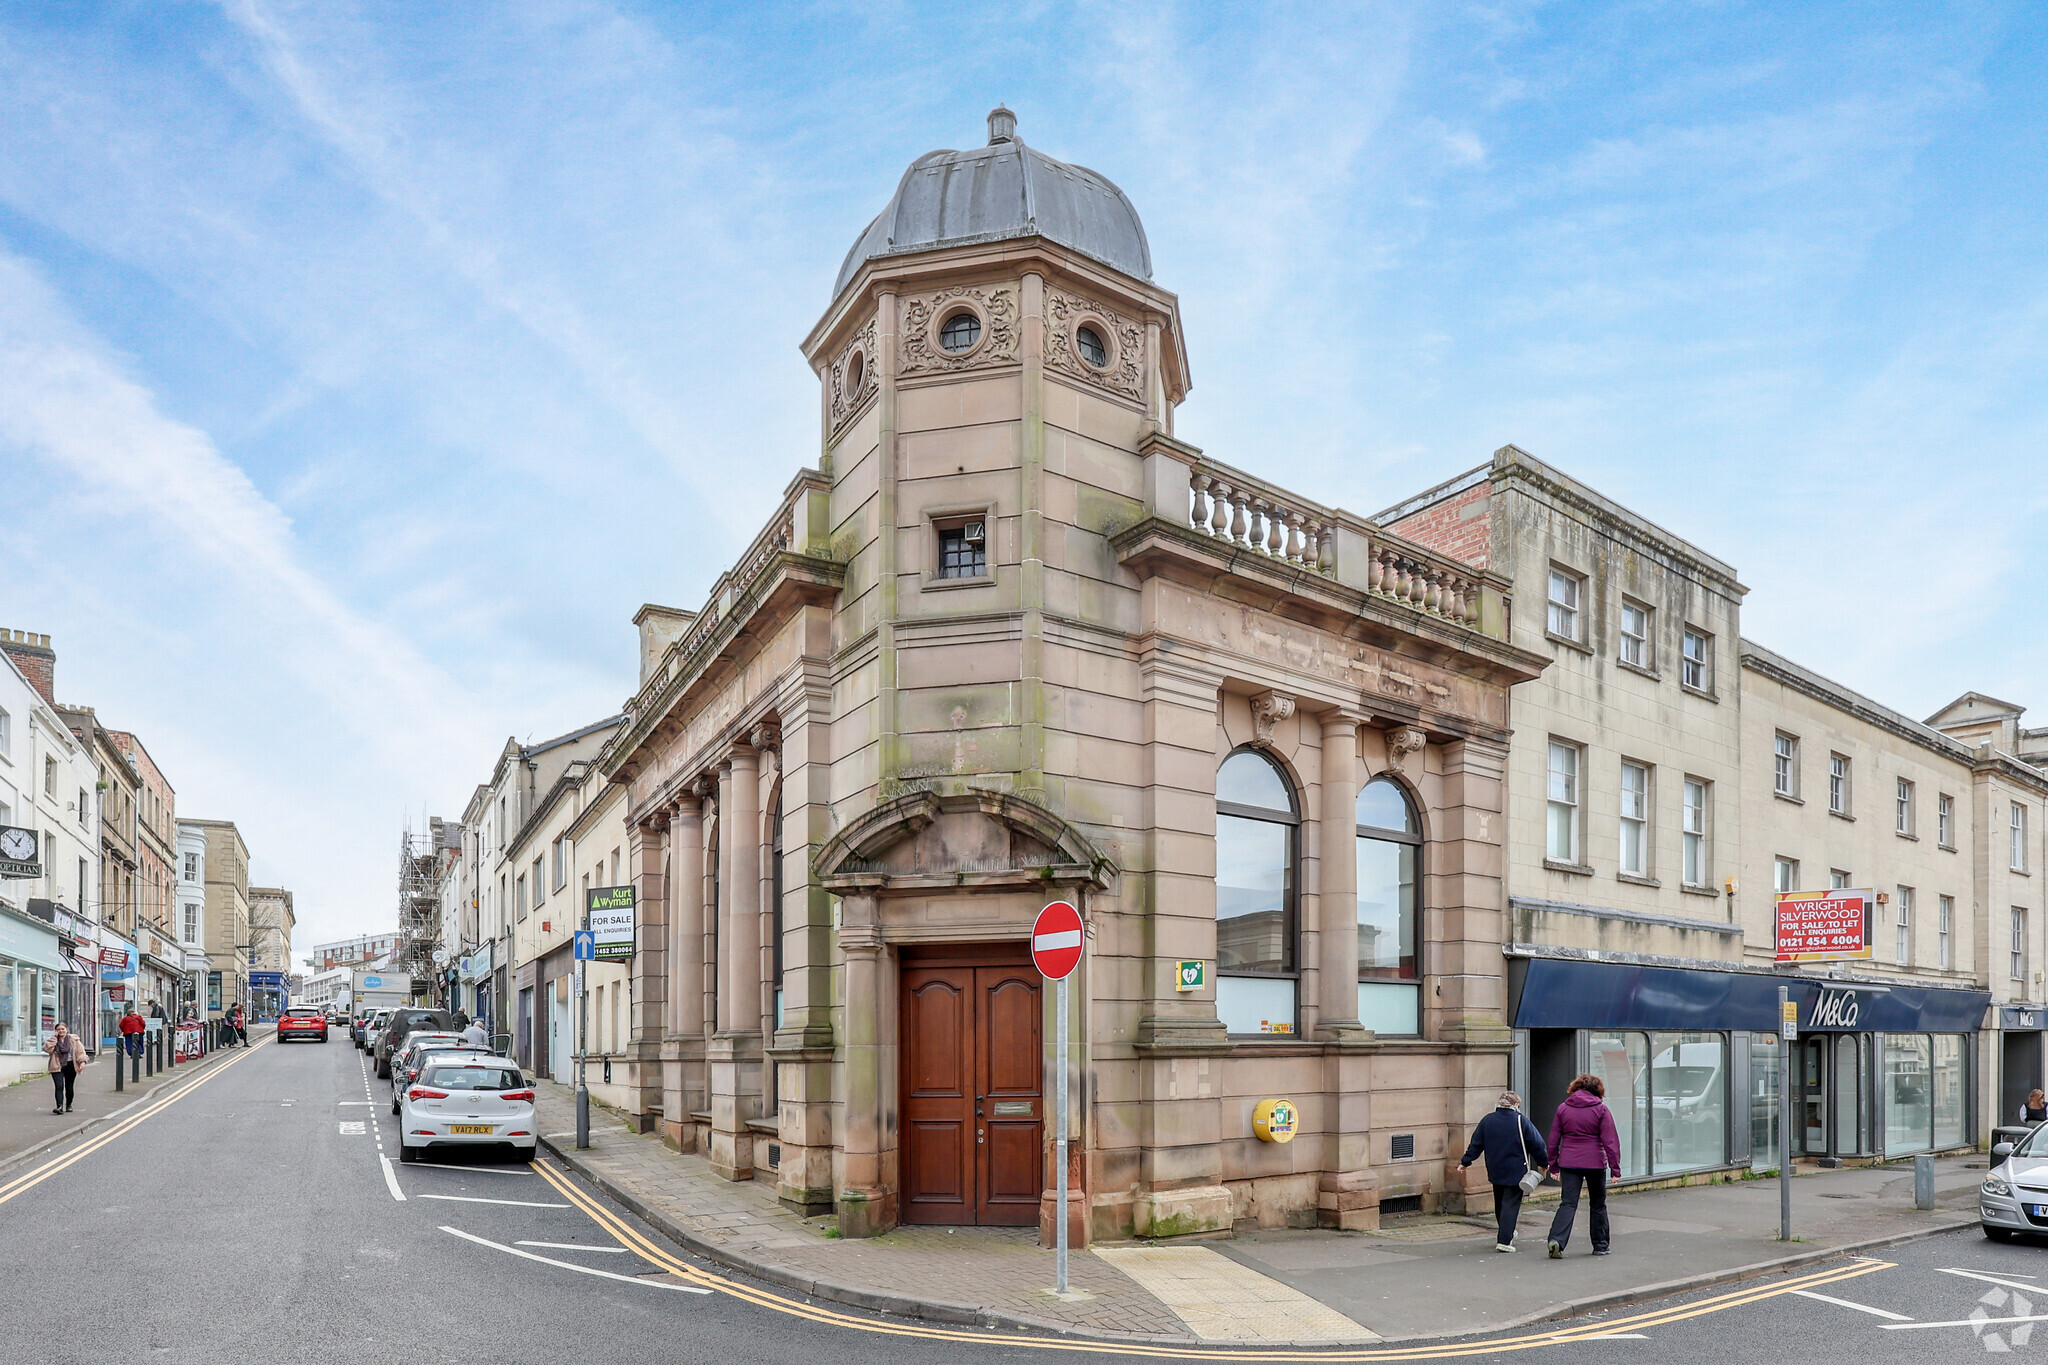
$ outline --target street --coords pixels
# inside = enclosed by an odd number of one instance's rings
[[[1880,1361],[1967,1358],[2032,1350],[2035,1321],[2048,1321],[2048,1246],[1992,1244],[1969,1232],[1903,1245],[1881,1259],[1843,1258],[1795,1273],[1477,1340],[1304,1352],[1167,1349],[938,1326],[875,1317],[756,1285],[680,1250],[611,1206],[546,1156],[532,1164],[448,1157],[400,1166],[387,1089],[347,1044],[282,1047],[267,1039],[90,1134],[0,1175],[1,1271],[11,1289],[0,1315],[12,1359],[55,1362],[344,1360],[366,1362],[678,1359],[729,1362],[1069,1359],[1383,1360],[1507,1358],[1564,1362],[1614,1354],[1665,1361],[1767,1358],[1795,1343],[1800,1360]],[[81,1210],[119,1222],[122,1235],[92,1239],[73,1234]],[[184,1196],[142,1200],[130,1191],[145,1178]]]

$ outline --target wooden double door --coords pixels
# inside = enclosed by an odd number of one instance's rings
[[[908,959],[902,969],[901,1036],[902,1106],[902,1221],[914,1224],[1036,1225],[1042,1188],[1044,1119],[1041,978],[1020,947],[1000,954],[1015,961],[965,959],[954,949],[945,959]]]

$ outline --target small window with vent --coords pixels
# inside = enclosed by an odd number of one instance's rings
[[[937,523],[938,551],[936,578],[943,580],[952,580],[980,578],[988,576],[987,539],[987,519],[982,516],[973,516]]]

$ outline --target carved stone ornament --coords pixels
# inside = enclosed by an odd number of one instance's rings
[[[1099,304],[1050,287],[1046,292],[1046,363],[1054,369],[1140,402],[1143,398],[1144,327]],[[1083,322],[1106,334],[1101,338],[1111,351],[1107,368],[1091,366],[1075,350],[1074,335]]]
[[[1419,729],[1411,726],[1403,726],[1393,730],[1388,734],[1386,742],[1390,765],[1405,773],[1410,758],[1424,749],[1427,743],[1427,735]]]
[[[878,388],[878,368],[875,362],[876,322],[872,319],[852,338],[833,362],[829,372],[831,426],[835,433]],[[856,357],[858,373],[854,373]]]
[[[1297,703],[1292,697],[1269,690],[1255,695],[1250,700],[1257,742],[1261,744],[1272,744],[1275,726],[1294,715]]]
[[[1018,358],[1018,306],[1014,289],[1002,287],[956,286],[928,295],[910,297],[905,305],[901,327],[902,375],[950,371],[1014,361]],[[943,319],[954,302],[967,302],[979,313],[983,334],[975,345],[957,354],[939,348],[934,323]]]

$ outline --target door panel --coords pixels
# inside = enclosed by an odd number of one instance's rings
[[[945,966],[906,965],[902,974],[903,1161],[903,1218],[906,1223],[1035,1225],[1043,1180],[1043,1137],[1041,979],[1028,962],[994,967],[963,963]]]
[[[902,1024],[904,1081],[903,1124],[903,1220],[907,1223],[970,1223],[974,1221],[974,1125],[973,970],[969,968],[908,968],[904,973]]]
[[[1043,1186],[1042,1020],[1041,979],[1034,967],[1009,968],[979,968],[976,972],[980,1060],[977,1099],[984,1139],[979,1145],[979,1221],[986,1224],[1035,1225]]]

